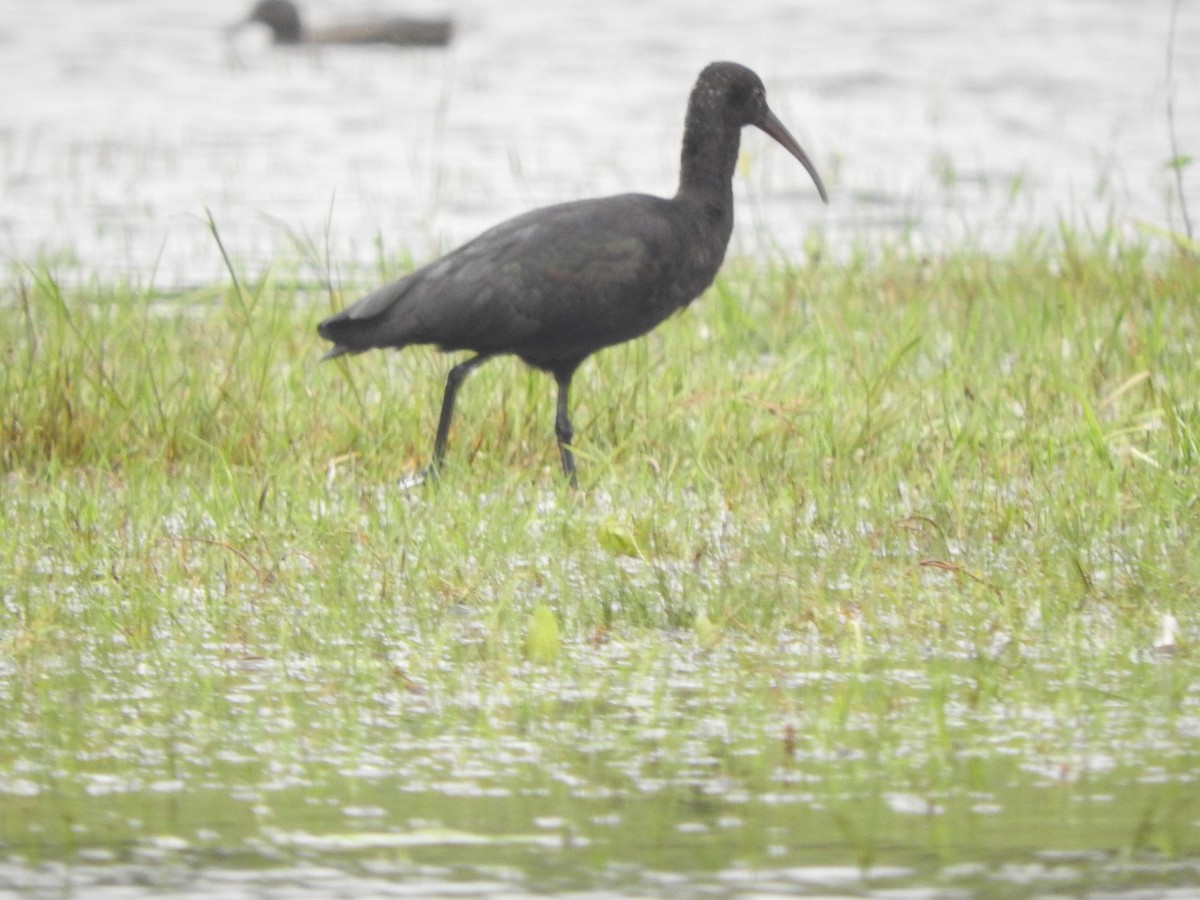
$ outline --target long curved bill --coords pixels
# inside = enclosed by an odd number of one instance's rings
[[[829,201],[827,193],[822,181],[814,165],[796,140],[773,112],[768,109],[763,120],[756,125],[796,157],[809,173],[813,180],[821,198],[827,205]]]

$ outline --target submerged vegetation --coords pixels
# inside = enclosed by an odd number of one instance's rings
[[[646,338],[599,354],[580,370],[573,395],[583,489],[572,493],[561,476],[552,428],[553,381],[512,362],[482,368],[463,389],[445,468],[437,483],[402,491],[396,480],[427,461],[448,357],[422,349],[320,366],[315,322],[341,303],[280,273],[176,296],[103,285],[63,289],[49,271],[15,271],[0,309],[0,463],[5,521],[0,550],[0,854],[41,862],[174,837],[177,851],[276,856],[323,834],[325,852],[422,859],[402,835],[481,834],[542,853],[545,835],[582,865],[612,858],[668,871],[840,861],[853,866],[1008,859],[992,851],[1101,851],[1112,860],[1194,860],[1200,697],[1192,648],[1200,602],[1200,270],[1195,256],[1147,244],[1064,234],[1029,239],[1002,258],[966,250],[931,258],[898,249],[833,261],[813,245],[806,266],[731,264],[700,302]]]

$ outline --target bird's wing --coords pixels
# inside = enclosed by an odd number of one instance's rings
[[[531,359],[558,359],[588,352],[646,331],[679,305],[664,287],[663,267],[679,255],[671,243],[673,233],[660,212],[663,200],[645,195],[624,195],[542,208],[501,223],[452,252],[367,295],[321,325],[321,335],[351,350],[431,342],[447,349],[472,349],[478,352],[513,352]]]
[[[659,268],[674,256],[669,247],[670,232],[654,217],[642,213],[663,201],[639,194],[548,207],[510,220],[426,268],[405,299],[427,338],[444,346],[537,355],[589,346],[593,349],[639,333],[662,321],[652,295],[660,290]]]

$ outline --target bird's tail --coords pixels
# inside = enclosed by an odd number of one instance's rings
[[[324,358],[328,359],[349,353],[359,353],[377,347],[402,347],[411,341],[411,336],[403,325],[404,313],[403,299],[410,285],[409,279],[403,279],[375,291],[319,323],[317,329],[319,335],[334,345]]]
[[[361,335],[355,334],[359,329],[355,321],[347,317],[343,311],[319,323],[317,327],[318,334],[324,339],[335,345],[322,357],[321,361],[333,359],[343,355],[360,353],[369,348],[369,344],[361,345]]]
[[[320,361],[327,361],[344,355],[362,352],[341,344],[334,346],[322,356]]]

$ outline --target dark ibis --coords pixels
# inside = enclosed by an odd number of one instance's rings
[[[303,27],[298,9],[291,0],[259,0],[246,19],[231,27],[230,32],[255,23],[265,25],[272,31],[274,43],[284,45],[307,44],[387,44],[413,46],[442,46],[448,44],[453,34],[453,23],[447,18],[427,18],[393,17],[310,30]]]
[[[334,344],[324,359],[374,349],[433,343],[443,351],[472,351],[475,355],[451,368],[447,377],[429,474],[443,461],[457,392],[468,374],[493,357],[509,353],[553,376],[557,383],[555,429],[562,467],[572,486],[577,486],[568,398],[572,378],[580,364],[596,351],[643,335],[700,295],[713,281],[723,260],[733,227],[733,181],[742,127],[756,125],[789,151],[807,169],[823,202],[829,203],[825,187],[806,153],[768,106],[763,82],[750,68],[731,62],[715,62],[702,69],[687,104],[678,190],[670,199],[635,193],[563,203],[531,211],[497,225],[452,252],[371,293],[319,324],[318,335]]]

